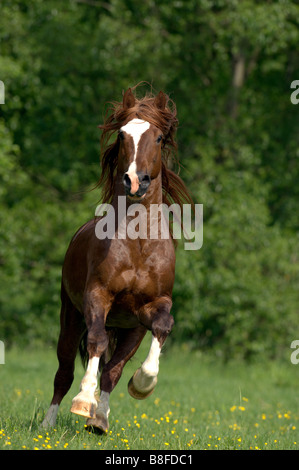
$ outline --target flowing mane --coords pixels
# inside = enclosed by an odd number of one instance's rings
[[[124,125],[132,119],[137,118],[147,121],[160,129],[163,134],[162,153],[162,180],[163,202],[169,206],[173,203],[178,203],[182,208],[182,204],[187,203],[193,205],[192,199],[184,183],[178,175],[168,167],[171,160],[175,160],[179,164],[177,157],[176,159],[177,144],[175,140],[175,135],[178,123],[176,108],[175,104],[167,95],[167,102],[164,109],[160,109],[154,105],[155,96],[149,94],[139,99],[135,96],[135,106],[128,108],[124,108],[122,102],[113,102],[107,113],[108,115],[103,124],[99,126],[102,130],[101,143],[101,176],[97,186],[102,188],[102,203],[110,203],[112,199],[114,191],[117,168],[119,145],[119,137],[110,145],[112,136]]]

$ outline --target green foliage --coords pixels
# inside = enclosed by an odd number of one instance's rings
[[[254,189],[254,179],[247,174],[239,174],[221,179],[219,193],[214,193],[213,213],[204,224],[204,240],[202,249],[189,259],[182,249],[178,256],[178,263],[184,266],[177,272],[174,308],[178,324],[178,336],[192,342],[193,347],[209,348],[213,347],[216,354],[228,360],[230,356],[251,358],[255,354],[264,355],[268,357],[283,356],[296,333],[297,325],[298,292],[297,287],[299,279],[298,260],[298,242],[295,237],[284,237],[278,225],[269,226],[270,215],[263,197],[256,192],[253,196],[250,190]]]
[[[177,104],[180,127],[178,133],[179,157],[183,165],[181,175],[191,189],[195,201],[204,205],[204,244],[199,252],[186,252],[180,246],[177,258],[177,280],[174,293],[175,339],[199,348],[209,348],[222,357],[280,356],[296,335],[298,311],[298,177],[298,108],[290,103],[290,83],[298,77],[299,8],[295,0],[226,2],[222,0],[155,1],[117,0],[106,1],[72,0],[63,3],[56,0],[2,0],[1,5],[0,44],[0,78],[5,84],[5,105],[0,105],[0,338],[9,343],[54,343],[58,333],[60,274],[64,255],[71,236],[80,225],[93,216],[99,196],[98,191],[88,192],[98,179],[99,131],[97,127],[102,121],[105,102],[121,98],[122,90],[144,80],[170,94]]]

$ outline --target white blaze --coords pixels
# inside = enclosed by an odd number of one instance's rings
[[[144,132],[148,130],[150,126],[149,122],[136,118],[134,118],[125,125],[126,126],[121,127],[121,131],[125,132],[133,138],[134,146],[134,151],[133,160],[128,169],[127,173],[131,180],[133,192],[137,191],[139,184],[137,173],[136,157],[137,157],[138,146],[140,139]]]
[[[150,123],[146,121],[136,118],[134,118],[121,128],[121,132],[122,131],[128,134],[133,138],[134,146],[134,158],[133,162],[135,162],[137,154],[138,145],[141,137],[144,132],[149,129],[150,125]]]

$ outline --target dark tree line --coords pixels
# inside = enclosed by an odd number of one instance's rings
[[[107,100],[121,100],[122,90],[146,80],[156,91],[163,90],[176,102],[180,124],[177,136],[182,177],[191,189],[195,201],[204,206],[204,243],[200,251],[187,252],[179,245],[173,311],[176,321],[173,339],[201,349],[208,348],[223,357],[250,357],[256,354],[272,357],[288,355],[291,341],[298,336],[299,266],[298,259],[299,145],[298,120],[299,106],[291,103],[291,83],[299,77],[299,7],[295,0],[260,1],[190,0],[185,1],[85,0],[14,0],[2,0],[0,4],[0,79],[5,85],[5,104],[0,105],[0,338],[11,344],[48,344],[56,341],[58,326],[60,275],[63,257],[71,236],[80,225],[93,216],[100,194],[90,190],[99,178],[99,129]],[[140,94],[150,88],[143,85]]]

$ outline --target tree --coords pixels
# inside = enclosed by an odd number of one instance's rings
[[[132,0],[71,0],[67,2],[35,0],[2,0],[0,38],[1,43],[0,78],[5,84],[6,98],[5,105],[0,105],[0,200],[1,214],[0,263],[0,334],[12,342],[55,342],[58,329],[60,274],[63,257],[71,236],[80,225],[93,216],[101,193],[90,190],[99,178],[99,125],[103,120],[103,110],[107,101],[120,100],[123,90],[145,80],[151,85],[140,87],[140,93],[148,89],[163,90],[176,102],[180,124],[177,136],[182,177],[191,189],[195,201],[204,205],[204,243],[201,251],[189,253],[179,248],[177,260],[177,279],[174,295],[174,313],[177,324],[173,337],[197,347],[211,348],[223,357],[250,357],[255,354],[280,355],[293,338],[298,310],[298,219],[296,212],[298,201],[298,108],[290,102],[290,83],[298,78],[299,6],[293,0],[257,1],[192,0],[175,2],[147,0],[142,3]]]

